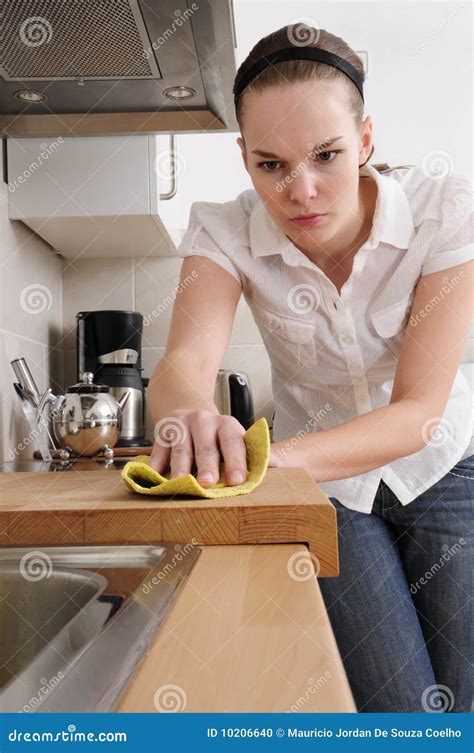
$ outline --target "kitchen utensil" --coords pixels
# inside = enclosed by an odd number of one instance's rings
[[[113,458],[113,448],[119,439],[122,419],[122,411],[128,399],[128,393],[124,394],[118,402],[110,393],[110,388],[106,385],[94,383],[92,372],[84,372],[81,381],[67,388],[66,394],[56,397],[51,393],[43,397],[43,406],[47,401],[53,402],[52,418],[54,435],[61,446],[70,452],[81,456],[92,457],[102,452],[106,458]]]
[[[37,421],[37,413],[34,406],[33,399],[33,394],[28,390],[24,390],[16,381],[13,386],[20,400],[23,412],[30,428],[30,437],[37,444],[42,460],[49,463],[52,459],[48,444],[48,431],[44,420]]]
[[[214,400],[220,413],[224,415],[231,415],[237,419],[247,431],[254,422],[254,411],[252,394],[248,376],[243,372],[238,372],[222,369],[218,371],[215,389]]]

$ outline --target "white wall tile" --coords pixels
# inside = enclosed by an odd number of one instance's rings
[[[143,338],[142,343],[143,347],[166,347],[182,262],[181,258],[164,258],[160,259],[142,259],[135,263],[135,302],[136,308],[144,317]],[[236,311],[229,345],[263,345],[261,337],[250,310],[243,296],[241,296]]]
[[[135,280],[135,302],[136,310],[144,316],[142,347],[162,347],[166,345],[174,301],[177,289],[182,259],[177,257],[156,259],[146,258],[139,260],[135,260],[134,276]]]
[[[75,345],[76,314],[81,311],[101,310],[105,309],[134,310],[133,259],[80,259],[65,264],[63,278],[63,339],[58,345],[64,349],[73,349]]]

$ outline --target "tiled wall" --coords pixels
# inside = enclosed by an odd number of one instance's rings
[[[22,223],[8,221],[8,186],[0,179],[0,461],[32,457],[32,443],[28,438],[30,431],[13,388],[15,376],[9,362],[18,357],[25,357],[40,391],[49,386],[56,390],[62,382],[62,355],[61,351],[62,321],[62,263],[46,243],[33,233]]]
[[[75,333],[75,316],[78,311],[112,308],[136,310],[142,313],[149,325],[143,328],[142,353],[143,376],[149,377],[155,365],[164,354],[172,312],[172,303],[166,305],[166,299],[177,286],[182,258],[147,258],[143,259],[77,260],[70,264],[64,263],[63,281],[64,371],[65,384],[76,382]],[[247,305],[242,297],[237,310],[232,335],[221,367],[245,372],[249,378],[254,398],[255,418],[265,416],[271,425],[273,410],[270,364],[258,330]],[[152,438],[152,427],[148,421],[148,436]]]

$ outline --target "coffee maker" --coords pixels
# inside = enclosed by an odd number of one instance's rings
[[[139,312],[115,310],[82,311],[76,315],[77,377],[79,381],[84,372],[93,372],[95,382],[110,386],[110,392],[118,401],[127,391],[129,395],[123,410],[121,435],[116,447],[141,447],[153,445],[151,441],[145,437],[145,395],[148,379],[141,377],[141,343],[143,323],[143,317]]]

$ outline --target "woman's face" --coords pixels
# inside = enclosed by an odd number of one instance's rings
[[[265,204],[267,211],[287,236],[302,250],[317,253],[318,248],[340,252],[351,244],[365,222],[364,203],[359,194],[359,167],[370,155],[372,144],[371,132],[372,124],[370,117],[365,119],[358,130],[345,98],[343,89],[339,84],[308,81],[295,84],[271,87],[261,92],[249,92],[245,95],[242,134],[237,140],[242,152],[245,165],[255,189]],[[294,218],[315,213],[324,215],[316,222],[297,223]]]

